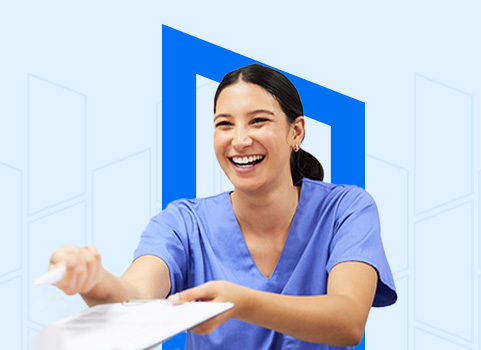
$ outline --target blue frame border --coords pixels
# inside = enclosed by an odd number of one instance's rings
[[[164,25],[162,29],[162,192],[162,207],[165,208],[172,201],[181,198],[196,198],[196,74],[218,82],[230,71],[252,63],[260,62],[215,45]],[[331,182],[341,184],[353,184],[365,188],[365,103],[288,73],[283,72],[295,85],[302,99],[306,116],[331,126]],[[182,349],[185,341],[185,335],[180,335],[164,344],[164,350]],[[355,349],[364,350],[364,340]]]

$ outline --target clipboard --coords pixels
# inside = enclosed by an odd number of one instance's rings
[[[33,350],[58,350],[62,349],[77,350],[111,349],[120,350],[133,350],[150,349],[166,341],[174,336],[224,312],[233,307],[233,303],[201,302],[186,303],[174,306],[166,298],[156,300],[136,300],[120,303],[98,305],[48,325],[33,337]]]

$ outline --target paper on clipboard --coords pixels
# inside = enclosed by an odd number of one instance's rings
[[[121,303],[98,305],[49,325],[33,337],[34,350],[47,349],[51,350],[62,349],[81,350],[108,349],[131,350],[148,349],[161,343],[181,332],[191,328],[233,307],[232,303],[199,302],[189,303],[174,306],[168,301],[164,300],[160,302],[136,303]]]

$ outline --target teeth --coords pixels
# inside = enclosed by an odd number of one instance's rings
[[[263,156],[257,155],[256,156],[242,157],[233,157],[232,159],[235,163],[240,164],[246,164],[259,160],[263,158]]]

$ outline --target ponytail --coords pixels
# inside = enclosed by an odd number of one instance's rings
[[[324,176],[323,168],[321,164],[314,156],[300,148],[298,152],[291,151],[290,166],[292,179],[294,184],[298,182],[303,178],[308,178],[314,180],[322,181]]]

